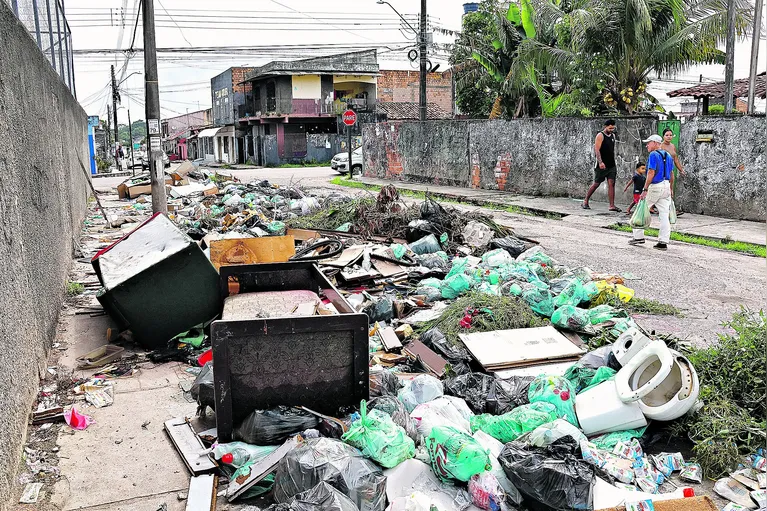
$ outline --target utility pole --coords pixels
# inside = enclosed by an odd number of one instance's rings
[[[148,146],[147,151],[151,180],[152,206],[154,213],[160,212],[166,215],[167,211],[167,199],[166,195],[163,163],[160,124],[160,111],[158,78],[153,0],[142,0],[143,6],[143,14],[145,82],[145,114],[147,125]]]
[[[111,134],[112,130],[111,127],[112,119],[111,108],[107,103],[107,143],[105,146],[105,152],[108,157],[111,157],[112,153],[112,138]]]
[[[727,5],[727,25],[726,46],[725,69],[725,113],[728,114],[734,110],[734,57],[735,35],[735,0],[728,0]]]
[[[419,120],[423,122],[427,120],[427,97],[426,92],[427,70],[426,39],[427,21],[426,0],[421,0],[419,45],[420,67],[419,100]]]
[[[117,104],[119,100],[119,95],[116,82],[114,68],[112,64],[111,69],[112,97],[112,113],[114,117],[115,139],[115,143],[113,148],[115,156],[115,160],[118,171],[121,171],[120,164],[118,147],[119,141],[119,132],[117,114]]]
[[[132,126],[130,114],[130,109],[127,109],[129,131],[130,143],[131,165],[132,175],[135,176],[135,170],[134,149],[134,145],[132,131]]]
[[[761,21],[763,6],[763,0],[756,0],[755,5],[755,10],[753,30],[749,78],[748,101],[747,114],[755,114],[755,96],[757,75],[758,53],[760,42],[760,37]]]

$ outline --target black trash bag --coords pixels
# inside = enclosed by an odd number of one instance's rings
[[[291,436],[304,430],[317,428],[319,421],[316,416],[295,408],[282,406],[267,410],[256,410],[243,420],[241,424],[234,430],[234,439],[256,445],[277,445],[282,443]]]
[[[501,238],[496,238],[492,239],[489,245],[491,249],[496,249],[500,248],[506,250],[512,256],[516,258],[526,250],[527,244],[523,241],[513,236],[508,236]]]
[[[404,405],[396,396],[382,396],[370,400],[368,404],[368,410],[376,409],[390,415],[394,423],[403,428],[408,436],[418,445],[419,439],[419,434],[415,422],[411,417]]]
[[[429,197],[420,205],[420,213],[421,219],[436,223],[443,224],[447,221],[449,221],[450,216],[444,208],[436,201]]]
[[[500,380],[483,373],[470,373],[457,376],[444,382],[444,389],[446,394],[456,396],[464,399],[475,414],[488,413],[494,415],[500,415],[508,412],[520,405],[528,403],[527,390],[534,377],[518,377],[508,380]]]
[[[362,311],[368,315],[369,321],[371,324],[379,321],[391,321],[393,317],[393,300],[388,296],[385,295],[380,297],[377,301],[372,302]]]
[[[554,295],[559,295],[571,282],[572,278],[556,278],[549,281],[550,292]]]
[[[325,482],[321,482],[313,488],[297,495],[291,499],[286,505],[278,505],[276,511],[358,511],[358,508],[352,500],[329,484]]]
[[[436,253],[432,253],[430,254],[425,254],[416,256],[416,260],[420,266],[434,270],[437,270],[446,274],[450,267],[450,263],[446,260],[440,255]]]
[[[215,411],[214,382],[213,367],[212,362],[207,362],[203,367],[197,376],[190,390],[192,398],[196,400],[198,404],[198,415],[202,416],[208,406]]]
[[[421,219],[410,221],[406,229],[406,239],[408,243],[412,243],[429,235],[429,234],[433,234],[438,237],[441,234],[437,228],[429,221]]]
[[[534,447],[518,440],[507,443],[499,455],[498,459],[507,477],[526,499],[530,499],[533,506],[563,511],[576,510],[589,511],[593,509],[592,489],[595,475],[593,466],[575,455],[578,447],[576,441],[568,436],[560,439],[545,448]]]
[[[419,340],[425,344],[425,345],[439,354],[449,362],[454,373],[460,375],[472,372],[468,363],[473,359],[466,349],[460,346],[452,344],[448,341],[438,328],[434,327],[419,336]]]
[[[321,482],[326,482],[351,499],[361,511],[383,511],[386,507],[386,477],[379,466],[363,456],[359,450],[340,441],[326,438],[310,439],[286,455],[277,466],[273,495],[276,503],[286,503],[293,497],[314,487]]]
[[[396,396],[401,387],[403,386],[398,378],[390,371],[384,370],[377,373],[370,373],[369,378],[369,397],[373,398],[383,396]]]

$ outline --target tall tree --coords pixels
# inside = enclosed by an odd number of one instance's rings
[[[546,38],[527,39],[520,44],[514,71],[522,72],[522,66],[532,62],[538,67],[548,68],[562,81],[583,87],[589,81],[601,89],[603,104],[625,114],[659,108],[658,101],[647,93],[646,87],[653,73],[675,73],[695,64],[724,63],[724,53],[717,48],[725,39],[727,27],[726,12],[727,0],[532,0],[535,11],[536,26],[546,32]],[[736,32],[743,36],[748,29],[750,10],[748,0],[735,0],[737,5]]]

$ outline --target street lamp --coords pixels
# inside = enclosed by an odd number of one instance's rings
[[[426,82],[427,74],[426,39],[426,0],[421,0],[420,22],[419,41],[420,72],[419,89],[419,121],[426,121],[427,117]],[[403,20],[414,33],[416,32],[414,28],[405,19],[387,0],[377,0],[377,4],[386,4]]]

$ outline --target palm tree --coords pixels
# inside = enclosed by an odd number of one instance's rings
[[[604,103],[623,112],[630,113],[657,107],[657,101],[645,91],[651,73],[674,73],[695,64],[724,63],[724,53],[717,48],[725,40],[727,29],[727,0],[532,0],[535,12],[535,23],[539,33],[538,38],[522,40],[511,73],[523,76],[525,67],[532,63],[538,68],[547,69],[563,83],[583,87],[589,80],[602,90]],[[748,31],[751,10],[748,0],[734,0],[736,4],[736,34],[743,35]]]

